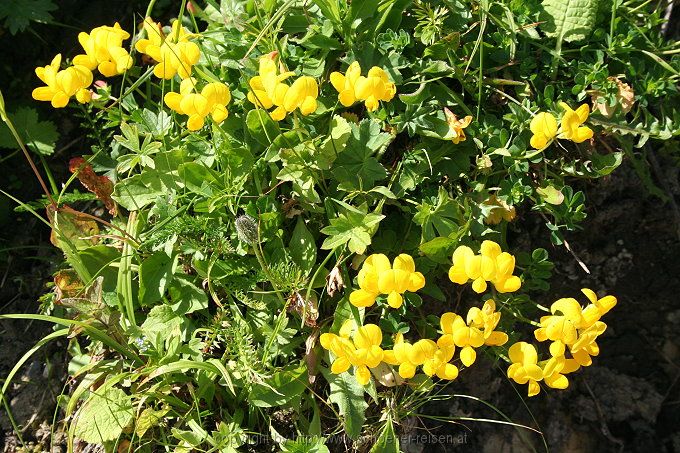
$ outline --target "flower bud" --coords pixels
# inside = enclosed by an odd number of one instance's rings
[[[240,240],[250,245],[255,245],[258,241],[258,226],[255,220],[251,217],[247,215],[242,215],[237,218],[235,222],[237,233]]]

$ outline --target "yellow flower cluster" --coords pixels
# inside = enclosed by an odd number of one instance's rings
[[[147,39],[140,39],[135,45],[136,50],[147,55],[157,62],[154,68],[154,73],[158,78],[171,79],[177,74],[183,79],[190,78],[193,65],[197,64],[200,58],[200,50],[197,44],[189,40],[196,36],[190,33],[186,28],[182,27],[179,21],[175,21],[168,36],[164,35],[161,25],[155,22],[147,16],[143,26]]]
[[[110,77],[124,73],[128,69],[132,67],[133,61],[126,49],[122,47],[122,43],[130,37],[129,33],[122,29],[118,23],[115,23],[113,27],[109,26],[102,26],[94,28],[90,33],[81,32],[77,37],[86,54],[77,55],[73,60],[74,65],[87,67],[91,71],[97,69],[104,77]]]
[[[550,113],[546,112],[540,112],[534,116],[530,124],[530,129],[533,135],[530,140],[531,146],[536,149],[542,149],[548,146],[556,137],[570,140],[576,143],[580,143],[593,137],[593,132],[589,127],[581,125],[588,119],[590,111],[588,104],[584,104],[574,110],[565,103],[560,101],[559,105],[565,112],[562,117],[561,122],[561,128],[558,129],[557,119]]]
[[[56,55],[49,65],[36,68],[35,72],[38,77],[46,86],[35,88],[31,94],[34,99],[40,101],[49,101],[54,108],[64,108],[73,96],[81,103],[88,103],[92,98],[92,92],[88,89],[93,80],[92,71],[96,69],[104,76],[109,77],[121,74],[131,67],[134,62],[121,43],[131,36],[116,23],[113,27],[107,26],[96,27],[90,33],[80,32],[78,39],[86,54],[74,56],[73,65],[60,70],[62,59],[61,54]]]
[[[338,334],[325,333],[320,336],[321,345],[334,355],[330,371],[336,374],[346,372],[352,365],[358,382],[365,385],[370,381],[371,369],[377,369],[382,363],[397,367],[399,376],[404,379],[414,378],[419,366],[427,377],[436,376],[441,379],[448,380],[456,379],[459,372],[458,367],[451,363],[457,347],[461,348],[460,357],[463,364],[470,367],[476,359],[475,349],[485,345],[504,345],[508,339],[506,334],[495,329],[500,319],[501,314],[495,311],[495,304],[493,300],[488,300],[481,309],[474,307],[468,311],[467,322],[454,313],[445,313],[441,319],[442,334],[436,341],[429,339],[421,339],[412,344],[406,341],[401,333],[396,334],[392,350],[381,349],[383,336],[379,327],[373,323],[357,328],[356,323],[350,320],[344,323]]]
[[[430,377],[435,375],[441,379],[452,380],[458,377],[458,368],[450,362],[455,354],[455,345],[451,338],[444,336],[440,337],[437,342],[429,339],[422,339],[412,344],[405,341],[400,333],[396,335],[393,349],[385,351],[384,360],[387,364],[398,367],[398,373],[402,378],[407,379],[414,377],[418,366],[421,366],[424,374]]]
[[[226,106],[231,100],[231,92],[226,84],[218,82],[212,82],[205,85],[200,93],[194,91],[197,81],[193,78],[187,78],[182,81],[179,93],[173,92],[167,93],[164,98],[165,103],[174,111],[180,114],[188,116],[187,124],[187,128],[193,132],[202,128],[206,117],[210,115],[215,123],[219,124],[227,118],[228,112]]]
[[[355,61],[348,68],[345,74],[338,72],[331,73],[330,78],[331,83],[339,94],[338,99],[343,106],[348,107],[352,105],[357,101],[363,101],[368,111],[372,112],[378,109],[380,101],[388,102],[393,99],[396,93],[396,88],[395,83],[391,82],[386,72],[380,67],[374,66],[369,70],[367,76],[361,76],[361,68],[359,63]]]
[[[382,294],[387,295],[387,303],[394,308],[400,308],[403,302],[403,295],[406,291],[415,292],[423,288],[425,284],[425,279],[422,273],[416,271],[413,258],[406,254],[401,254],[394,259],[392,265],[385,254],[372,254],[364,262],[357,278],[360,289],[353,291],[350,295],[350,303],[357,307],[368,307],[373,305],[377,297]]]
[[[606,329],[606,324],[599,319],[618,303],[614,296],[609,295],[599,299],[592,290],[585,288],[581,290],[591,302],[584,308],[573,298],[559,299],[551,305],[551,315],[541,317],[539,328],[535,330],[534,335],[539,342],[550,341],[550,358],[539,363],[536,350],[533,345],[523,342],[516,343],[509,350],[509,358],[513,362],[507,372],[509,377],[519,384],[529,384],[528,395],[533,396],[540,392],[539,381],[543,381],[548,387],[563,389],[569,385],[566,375],[578,370],[582,366],[592,365],[592,356],[599,355],[599,347],[595,341]]]
[[[290,87],[284,81],[295,74],[290,71],[279,73],[275,59],[278,52],[273,52],[261,57],[259,61],[259,74],[250,79],[249,84],[251,89],[247,96],[249,101],[258,107],[268,110],[272,107],[276,107],[270,114],[272,119],[279,121],[283,120],[287,114],[299,109],[301,114],[305,116],[315,112],[317,108],[318,86],[314,78],[307,76],[302,76],[296,79]]]
[[[32,97],[36,100],[41,101],[49,101],[54,108],[62,108],[67,105],[71,97],[75,95],[79,103],[86,103],[90,101],[91,97],[91,93],[88,89],[93,80],[93,76],[91,72],[87,67],[79,65],[72,66],[62,70],[60,69],[61,61],[61,54],[57,54],[50,64],[44,67],[39,67],[34,70],[38,77],[46,86],[35,88],[32,93]]]
[[[521,281],[518,277],[513,275],[515,264],[514,256],[506,252],[502,252],[501,247],[495,242],[487,240],[481,244],[480,254],[475,255],[471,248],[466,246],[460,246],[453,252],[453,265],[449,271],[449,277],[452,282],[463,285],[472,279],[472,289],[477,293],[483,293],[487,288],[487,282],[491,282],[497,291],[504,293],[517,291],[521,286]]]

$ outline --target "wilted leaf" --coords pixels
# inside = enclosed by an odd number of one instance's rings
[[[564,200],[564,196],[561,191],[560,191],[553,186],[548,186],[544,188],[537,188],[536,190],[539,195],[543,198],[545,202],[555,205],[560,205]]]
[[[116,206],[114,201],[111,197],[114,188],[113,183],[107,176],[101,176],[96,174],[90,164],[85,161],[83,157],[79,157],[70,159],[69,166],[70,173],[75,173],[78,178],[85,188],[96,195],[98,199],[104,203],[110,214],[116,215]]]
[[[99,234],[99,228],[97,223],[89,217],[75,210],[67,210],[63,208],[58,210],[48,207],[48,217],[53,228],[50,238],[52,244],[63,250],[63,246],[62,241],[68,241],[77,249],[83,249],[96,244],[99,240],[95,236]]]

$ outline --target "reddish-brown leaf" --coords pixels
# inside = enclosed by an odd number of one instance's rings
[[[116,205],[111,196],[113,192],[113,182],[106,176],[101,176],[96,174],[89,163],[82,157],[71,158],[69,165],[69,169],[71,173],[75,173],[80,181],[86,189],[95,194],[98,199],[104,203],[110,214],[115,215],[116,211]]]

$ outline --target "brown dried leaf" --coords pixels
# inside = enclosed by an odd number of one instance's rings
[[[81,157],[70,159],[69,166],[70,173],[75,173],[80,181],[86,189],[95,194],[98,199],[104,203],[110,214],[115,215],[116,211],[116,205],[113,199],[111,198],[114,188],[113,182],[106,176],[97,175],[92,168],[92,166]]]
[[[308,372],[308,380],[310,384],[314,384],[317,374],[317,369],[318,359],[317,348],[315,348],[319,335],[319,330],[315,328],[306,340],[305,343],[305,355],[304,357]]]
[[[62,248],[61,241],[66,240],[74,245],[77,249],[81,249],[89,247],[98,243],[99,228],[97,223],[89,217],[77,211],[73,210],[57,209],[50,204],[47,208],[47,216],[52,226],[52,230],[50,238],[52,244],[59,248]]]
[[[609,106],[607,102],[599,102],[602,93],[598,91],[591,92],[591,100],[593,104],[593,108],[599,111],[604,116],[608,118],[614,115],[619,108],[623,114],[628,113],[632,108],[635,102],[635,94],[633,89],[627,84],[623,82],[618,78],[611,75],[608,80],[615,82],[618,88],[618,92],[616,96],[616,104],[613,106]]]
[[[326,290],[329,296],[333,297],[337,291],[338,292],[343,291],[345,287],[344,283],[339,267],[334,267],[326,278]]]
[[[54,289],[55,295],[55,304],[61,304],[62,300],[66,298],[70,298],[74,297],[83,290],[84,286],[78,277],[76,272],[71,269],[66,270],[62,270],[56,273],[54,277],[54,281],[55,285]]]

